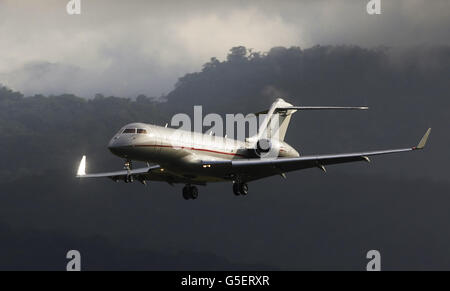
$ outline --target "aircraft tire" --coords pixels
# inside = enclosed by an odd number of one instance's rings
[[[185,200],[189,200],[191,198],[190,191],[190,187],[186,185],[186,186],[183,187],[182,191],[182,195]]]
[[[193,199],[197,199],[198,197],[198,188],[195,186],[191,186],[190,189],[190,198]]]
[[[233,193],[237,196],[241,195],[240,190],[240,184],[238,183],[233,183]]]
[[[239,191],[241,195],[247,195],[248,193],[248,185],[246,183],[243,183],[239,184]]]

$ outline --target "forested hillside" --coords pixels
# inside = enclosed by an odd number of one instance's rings
[[[450,181],[447,173],[449,136],[450,47],[418,47],[407,49],[378,48],[370,49],[352,46],[317,46],[308,49],[276,47],[263,54],[240,46],[232,48],[226,60],[210,59],[201,70],[181,77],[171,92],[157,99],[141,96],[131,99],[98,95],[93,99],[68,94],[60,96],[25,96],[6,87],[0,87],[0,222],[5,230],[12,229],[7,249],[0,249],[0,260],[8,257],[8,264],[27,266],[27,256],[11,256],[11,252],[21,253],[15,246],[33,245],[34,237],[25,235],[31,230],[39,232],[35,251],[49,253],[48,268],[58,267],[56,249],[75,248],[66,234],[88,249],[92,238],[95,246],[99,235],[110,245],[110,252],[127,253],[122,248],[115,250],[113,246],[135,246],[128,254],[129,268],[141,269],[142,263],[136,250],[149,250],[165,254],[147,256],[158,259],[157,265],[167,261],[166,269],[176,268],[180,251],[184,265],[195,259],[198,266],[231,269],[234,263],[300,269],[311,266],[317,269],[339,265],[339,261],[349,262],[346,268],[358,269],[365,245],[379,245],[391,254],[391,268],[407,261],[419,265],[425,258],[410,256],[411,252],[424,247],[432,250],[432,267],[448,267],[449,258],[439,254],[449,254],[450,237],[444,222],[450,219],[447,207]],[[109,153],[106,146],[112,135],[126,123],[139,121],[164,125],[177,112],[192,113],[192,105],[204,105],[203,113],[249,113],[266,109],[276,97],[282,97],[296,105],[369,105],[368,112],[302,112],[294,115],[286,139],[302,153],[331,152],[413,146],[429,126],[433,128],[428,147],[424,152],[373,159],[372,165],[360,164],[330,167],[326,175],[315,169],[289,174],[286,182],[278,177],[250,184],[250,194],[243,200],[232,196],[230,184],[213,185],[200,189],[200,198],[193,204],[182,200],[179,188],[151,182],[150,186],[115,184],[107,180],[78,182],[73,176],[81,155],[87,154],[89,171],[121,169],[122,161]],[[390,243],[393,236],[408,243],[408,248]],[[237,241],[239,237],[248,243],[243,246]],[[200,249],[209,254],[201,255],[194,252]],[[119,261],[108,260],[113,266]]]

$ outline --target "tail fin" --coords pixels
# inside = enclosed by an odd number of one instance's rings
[[[264,119],[259,128],[256,140],[258,140],[262,137],[271,138],[275,137],[281,141],[283,141],[285,137],[288,126],[293,113],[294,113],[298,110],[290,107],[294,107],[292,104],[288,103],[279,97],[271,106],[269,110],[264,111],[256,113],[256,115],[266,114]]]
[[[369,107],[351,107],[329,106],[294,106],[280,98],[278,98],[271,106],[269,110],[264,111],[256,113],[256,115],[265,114],[267,115],[262,123],[259,128],[257,136],[258,141],[262,136],[270,138],[276,137],[281,141],[285,140],[284,139],[293,113],[297,112],[299,110],[367,110]]]

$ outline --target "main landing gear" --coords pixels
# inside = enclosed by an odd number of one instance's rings
[[[188,184],[187,185],[183,187],[182,194],[183,198],[186,200],[193,199],[197,199],[198,197],[198,190],[196,186],[192,186]]]
[[[124,164],[124,170],[130,172],[132,168],[132,162],[130,160],[126,160]],[[134,179],[132,175],[130,174],[129,174],[123,178],[125,183],[130,183],[134,182]]]
[[[247,195],[248,193],[248,185],[246,183],[242,183],[234,182],[233,185],[233,192],[236,196],[243,195]]]

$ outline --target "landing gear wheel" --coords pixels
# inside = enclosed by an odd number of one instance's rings
[[[239,184],[237,183],[233,183],[233,193],[237,196],[241,195],[240,194]]]
[[[198,190],[196,186],[191,186],[190,189],[190,193],[191,199],[195,199],[194,200],[198,198]]]
[[[247,195],[248,193],[248,185],[246,183],[243,183],[239,184],[239,191],[241,195]]]
[[[233,186],[233,192],[236,196],[241,195],[247,195],[248,193],[248,185],[245,183],[234,183]]]
[[[193,186],[187,185],[185,186],[184,186],[182,191],[182,195],[185,200],[193,199],[197,199],[198,197],[198,190],[196,186]]]
[[[189,186],[185,186],[184,188],[183,186],[182,195],[185,200],[189,200],[190,199]]]

